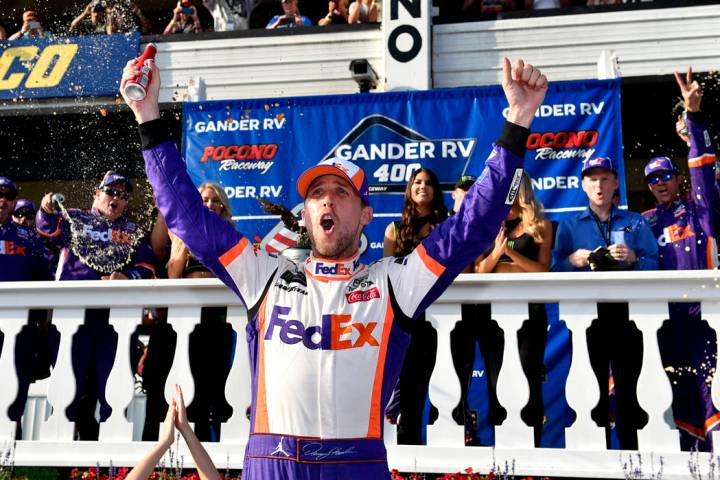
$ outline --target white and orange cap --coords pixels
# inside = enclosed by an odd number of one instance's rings
[[[347,180],[351,183],[365,205],[369,205],[369,191],[367,179],[363,170],[358,166],[352,162],[335,157],[321,161],[301,174],[297,182],[297,188],[299,193],[303,199],[306,197],[309,187],[315,179],[323,175],[335,175]]]

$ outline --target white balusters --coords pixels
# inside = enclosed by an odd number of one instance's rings
[[[498,375],[497,388],[497,395],[499,403],[507,410],[507,417],[501,425],[495,427],[495,448],[532,448],[534,444],[533,429],[524,423],[520,416],[520,412],[527,403],[529,398],[529,388],[526,377],[522,369],[519,354],[518,331],[528,317],[528,305],[524,301],[514,303],[493,303],[491,309],[491,318],[497,322],[504,332],[504,349],[502,365]]]
[[[114,364],[107,381],[105,396],[108,403],[112,409],[111,415],[106,421],[101,423],[99,437],[100,441],[129,441],[132,437],[133,425],[125,418],[125,410],[133,398],[134,380],[129,358],[130,348],[130,336],[142,319],[142,307],[134,308],[111,308],[109,321],[118,335],[118,340]]]
[[[641,331],[643,336],[643,362],[637,386],[637,396],[640,406],[645,410],[649,417],[648,423],[643,429],[638,431],[638,445],[641,450],[660,452],[675,452],[680,450],[679,435],[665,419],[665,412],[671,408],[672,398],[672,392],[669,380],[662,364],[657,338],[657,333],[664,320],[669,318],[667,302],[658,302],[648,303],[630,302],[629,307],[629,317]]]
[[[0,376],[3,380],[0,390],[0,439],[13,438],[15,431],[15,422],[10,420],[7,416],[7,411],[9,406],[16,398],[18,391],[18,381],[16,373],[14,357],[15,357],[15,344],[17,335],[28,320],[28,309],[12,309],[10,310],[0,310],[0,330],[4,333],[4,338],[0,355]]]
[[[53,409],[51,415],[41,428],[40,439],[44,441],[68,441],[73,440],[74,424],[67,419],[65,411],[75,396],[76,384],[72,364],[72,344],[73,336],[83,322],[85,313],[83,308],[55,308],[51,320],[61,335],[57,360],[51,376],[48,388],[48,401]]]
[[[195,387],[190,368],[189,353],[189,335],[200,321],[201,311],[201,307],[197,307],[170,307],[168,311],[168,322],[173,328],[177,335],[177,340],[173,363],[167,378],[165,386],[165,397],[167,402],[170,403],[175,394],[175,384],[181,385],[183,393],[183,397],[186,405],[190,405],[194,397]]]
[[[246,337],[247,314],[245,309],[241,307],[228,307],[227,320],[237,335],[232,366],[225,387],[225,392],[228,403],[233,407],[233,414],[222,427],[221,434],[221,442],[246,442],[250,424],[246,417],[246,408],[251,402],[251,376],[249,360],[249,352]]]
[[[460,399],[460,384],[453,366],[450,348],[450,333],[461,318],[461,309],[459,304],[435,304],[426,310],[426,319],[437,331],[438,344],[436,362],[430,381],[429,394],[431,402],[439,411],[439,417],[434,424],[427,427],[427,444],[435,446],[464,446],[464,427],[456,424],[451,415],[452,410],[458,403]]]
[[[561,302],[560,307],[560,320],[564,321],[572,334],[572,360],[566,384],[566,397],[568,404],[576,413],[576,420],[566,431],[566,448],[574,450],[605,450],[605,436],[604,429],[598,426],[591,418],[591,411],[596,405],[599,399],[598,385],[589,360],[586,332],[593,319],[597,317],[597,308],[594,302],[575,303],[571,302]]]

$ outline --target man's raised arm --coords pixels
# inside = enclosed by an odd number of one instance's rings
[[[131,100],[124,92],[126,84],[140,72],[132,59],[124,69],[121,84],[121,94],[134,114],[139,126],[147,177],[153,188],[157,205],[171,231],[184,241],[190,252],[219,278],[242,297],[248,307],[253,306],[259,295],[260,285],[264,285],[274,268],[271,262],[254,262],[252,267],[246,264],[242,281],[230,271],[230,263],[238,269],[238,259],[254,258],[252,245],[230,223],[203,206],[200,194],[188,175],[185,164],[175,144],[171,139],[166,125],[160,118],[158,100],[160,84],[160,71],[150,59],[152,79],[147,88],[146,97],[140,101]]]
[[[468,192],[458,212],[436,227],[414,252],[438,279],[418,305],[412,301],[402,306],[405,313],[412,316],[421,311],[436,299],[460,272],[492,244],[517,195],[523,170],[525,147],[535,113],[544,99],[548,85],[547,78],[536,68],[518,59],[513,65],[504,57],[502,86],[509,105],[508,114],[502,133],[485,164],[483,172]],[[402,291],[404,278],[395,275],[393,282],[394,291]]]

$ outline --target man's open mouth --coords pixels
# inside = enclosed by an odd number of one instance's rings
[[[334,228],[334,219],[329,215],[324,215],[322,218],[320,223],[325,233],[331,233]]]

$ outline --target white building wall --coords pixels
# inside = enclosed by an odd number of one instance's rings
[[[200,77],[205,85],[205,100],[264,98],[294,96],[357,93],[358,87],[351,77],[349,69],[350,60],[366,58],[383,79],[383,32],[378,28],[343,32],[322,32],[314,34],[277,35],[210,40],[159,43],[156,61],[162,72],[161,102],[183,101],[186,97],[188,84],[191,79]],[[383,91],[383,85],[378,85],[378,91]]]
[[[457,24],[435,25],[433,33],[433,86],[437,88],[497,84],[501,78],[500,61],[504,55],[512,59],[522,58],[541,67],[553,81],[597,78],[597,62],[603,50],[614,50],[619,59],[621,76],[626,77],[669,74],[677,69],[682,70],[691,64],[696,71],[708,71],[720,68],[720,5],[651,9],[489,21]]]

